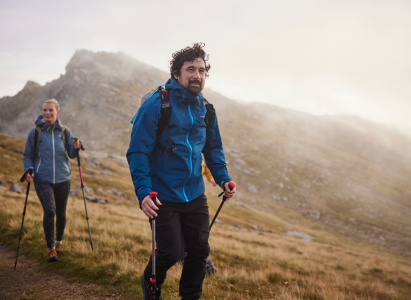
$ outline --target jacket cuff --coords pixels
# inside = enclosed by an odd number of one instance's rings
[[[223,180],[225,181],[221,181],[220,186],[225,192],[225,187],[224,187],[227,182],[231,181],[231,178],[227,179]]]
[[[147,195],[143,196],[141,200],[139,200],[139,206],[142,211],[141,203],[142,205],[142,200],[148,195],[149,195],[151,194],[147,194]]]
[[[140,189],[136,192],[137,197],[140,202],[140,204],[142,200],[148,195],[149,195],[152,190],[150,190],[152,189],[148,187],[144,187]]]

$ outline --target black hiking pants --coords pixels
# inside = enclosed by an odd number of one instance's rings
[[[71,182],[69,180],[61,183],[53,184],[47,182],[39,181],[34,182],[36,192],[41,203],[44,211],[43,224],[47,246],[49,249],[53,248],[55,244],[54,235],[54,219],[56,216],[56,241],[61,241],[62,240],[66,223],[66,209],[68,197],[69,195]]]
[[[210,249],[208,241],[209,237],[209,213],[206,196],[204,194],[199,197],[187,203],[174,203],[163,201],[157,212],[156,222],[156,269],[157,285],[159,286],[164,282],[167,270],[184,257],[184,246],[187,255],[184,259],[183,269],[180,281],[179,293],[183,300],[200,299],[202,292],[202,286],[206,271],[206,259],[210,253]],[[152,256],[144,272],[144,278],[148,283],[152,272]]]

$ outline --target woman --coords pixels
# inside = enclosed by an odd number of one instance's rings
[[[48,262],[58,261],[58,254],[63,252],[62,244],[62,240],[66,222],[66,208],[68,197],[70,190],[70,165],[67,155],[71,158],[76,158],[76,150],[80,148],[80,142],[71,139],[73,136],[68,128],[62,126],[58,116],[60,113],[59,104],[54,98],[43,102],[43,114],[38,117],[35,123],[37,127],[30,130],[26,142],[23,159],[25,171],[32,167],[34,170],[32,175],[27,174],[26,178],[28,182],[34,181],[35,189],[44,211],[43,224],[48,251],[46,255]],[[54,238],[54,218],[56,215],[56,242]]]

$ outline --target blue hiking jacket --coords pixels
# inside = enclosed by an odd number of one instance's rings
[[[28,134],[25,146],[23,163],[25,172],[31,167],[33,167],[34,181],[42,181],[52,183],[54,184],[70,180],[71,176],[71,169],[67,153],[70,158],[76,158],[76,150],[71,142],[71,138],[73,136],[68,128],[66,128],[66,133],[67,155],[63,139],[61,129],[61,122],[59,118],[57,118],[57,124],[50,125],[44,122],[42,114],[35,122],[36,126],[41,126],[41,136],[37,154],[35,157],[35,146],[34,142],[35,128],[32,128]]]
[[[135,117],[127,158],[136,194],[140,202],[152,191],[156,191],[160,200],[169,202],[186,203],[202,195],[205,191],[201,165],[203,152],[207,164],[216,182],[220,183],[226,179],[231,180],[227,171],[220,133],[216,115],[207,128],[204,119],[207,112],[203,101],[204,97],[201,93],[197,96],[192,95],[178,83],[174,78],[167,80],[165,87],[169,92],[171,111],[168,130],[173,146],[176,150],[172,152],[168,151],[169,161],[164,152],[169,146],[166,127],[157,137],[156,133],[161,115],[161,102],[159,93],[157,92],[150,96],[139,109]]]

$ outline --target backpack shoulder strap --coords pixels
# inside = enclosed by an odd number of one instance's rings
[[[205,121],[207,128],[210,125],[215,117],[215,110],[213,104],[209,103],[204,97],[204,101],[206,109]]]
[[[169,161],[169,157],[167,151],[173,152],[173,151],[177,149],[178,148],[174,148],[172,142],[171,138],[169,134],[168,127],[171,111],[171,109],[169,97],[169,91],[164,88],[161,86],[159,86],[158,91],[160,95],[161,107],[161,112],[160,119],[158,124],[157,135],[159,135],[167,126],[167,138],[169,146],[169,148],[166,148],[164,152],[167,159]]]
[[[67,135],[66,137],[67,131],[67,127],[63,125],[61,126],[61,130],[63,141],[64,146],[67,152]]]
[[[169,91],[168,91],[161,86],[159,86],[158,91],[160,95],[161,107],[161,116],[158,124],[157,135],[159,135],[164,129],[167,125],[168,125],[171,111],[171,108],[169,98]]]
[[[37,155],[38,150],[40,141],[41,141],[41,126],[36,126],[34,132],[34,142],[35,148],[34,155],[35,153],[34,157],[38,156]]]

